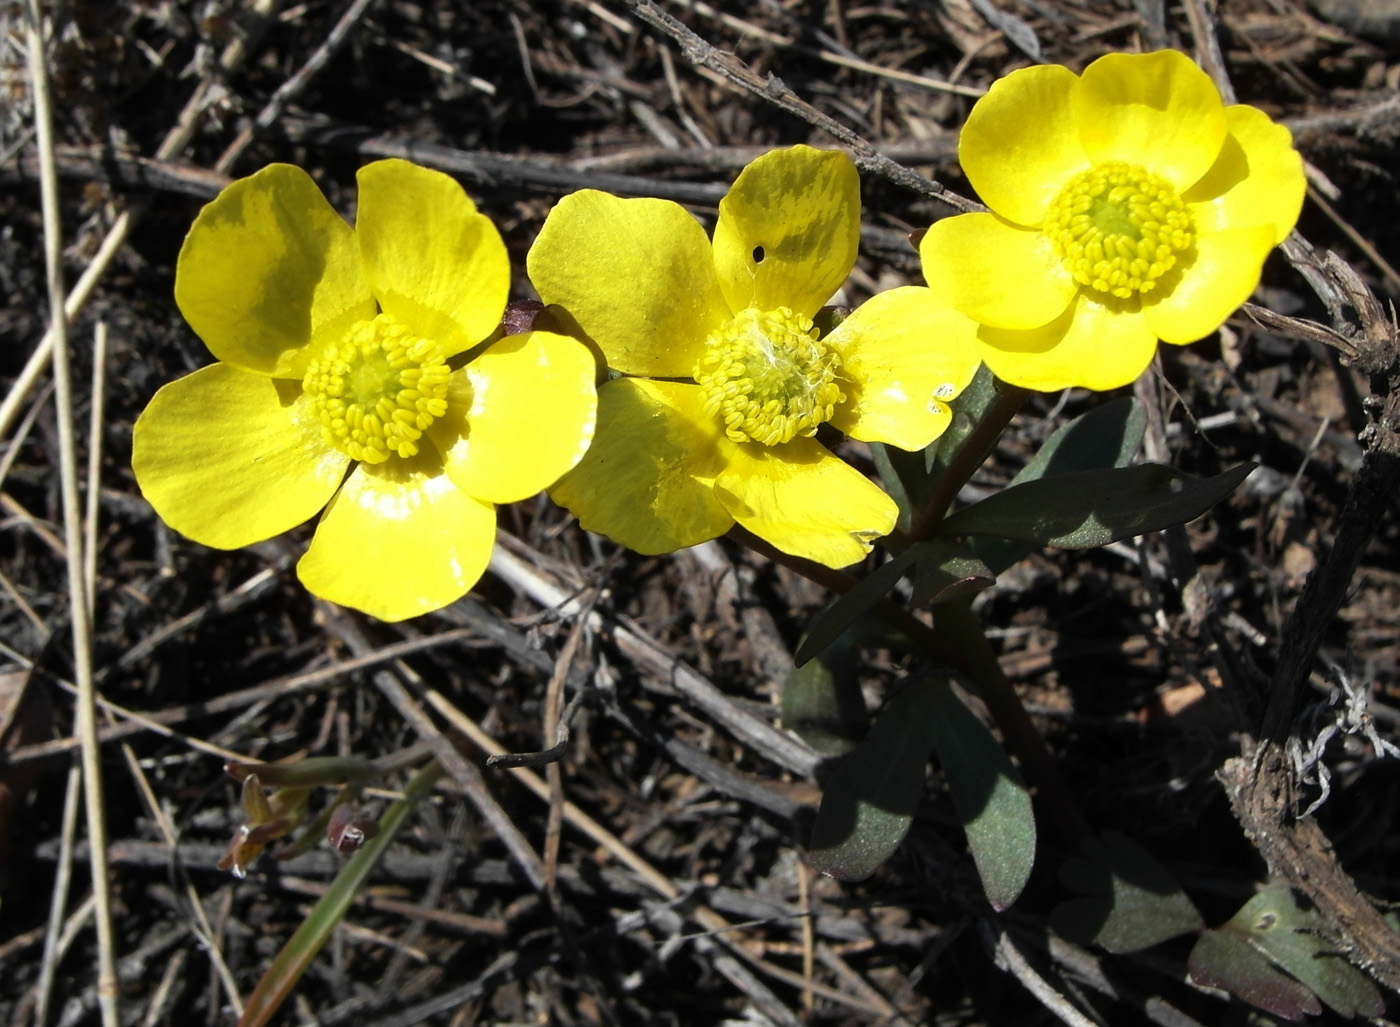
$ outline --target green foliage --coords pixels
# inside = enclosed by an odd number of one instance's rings
[[[883,486],[899,508],[898,528],[907,532],[918,513],[927,504],[932,484],[930,473],[934,453],[938,444],[937,440],[927,449],[911,452],[877,442],[870,444],[870,451]]]
[[[946,682],[936,682],[932,690],[934,747],[943,770],[989,903],[998,911],[1004,910],[1019,896],[1032,870],[1036,847],[1036,827],[1029,795],[1012,762],[982,722],[955,696]]]
[[[850,753],[826,787],[810,841],[812,863],[819,871],[842,880],[857,881],[870,876],[894,851],[906,836],[923,791],[926,767],[933,744],[936,690],[939,686],[926,679],[914,679],[892,697],[861,744]]]
[[[1223,930],[1209,930],[1202,933],[1191,953],[1188,962],[1190,977],[1198,984],[1223,989],[1260,1008],[1290,1020],[1301,1020],[1305,1014],[1318,1014],[1322,1009],[1316,997],[1298,982],[1275,969],[1263,955],[1249,944],[1247,939]]]
[[[1094,408],[1057,429],[1009,484],[1014,485],[1060,474],[1128,465],[1139,450],[1146,430],[1146,416],[1136,401],[1129,397],[1123,397]]]
[[[869,728],[869,721],[858,675],[858,652],[851,640],[851,632],[847,632],[813,659],[792,669],[784,682],[781,700],[782,722],[784,727],[796,734],[823,756],[843,755],[853,749]]]
[[[1180,524],[1198,517],[1234,490],[1257,465],[1246,463],[1204,480],[1161,465],[1147,464],[1115,469],[1073,472],[1016,485],[953,515],[943,525],[944,533],[990,535],[1068,549],[1090,548]]]
[[[844,636],[861,617],[876,613],[903,576],[913,571],[912,605],[934,606],[994,585],[995,575],[1038,546],[1086,548],[1182,523],[1199,516],[1235,488],[1254,467],[1248,464],[1204,480],[1157,465],[1127,466],[1140,449],[1147,419],[1133,400],[1125,398],[1091,410],[1055,432],[1005,490],[944,520],[938,537],[911,545],[858,582],[813,620],[794,654],[799,668]],[[932,734],[990,902],[1000,910],[1016,898],[1028,877],[1034,856],[1035,826],[1026,790],[1000,745],[944,685],[927,693],[937,709]],[[917,725],[889,723],[888,710],[828,788],[812,843],[819,866],[836,876],[855,880],[868,875],[903,839],[923,775],[927,739]],[[1087,854],[1086,867],[1097,868],[1086,898],[1060,907],[1067,931],[1116,951],[1129,951],[1202,926],[1198,913],[1161,868],[1121,835]],[[954,423],[936,446],[921,455],[878,450],[877,461],[908,522],[954,464],[965,465],[962,450],[974,443],[981,420],[991,416],[1001,392],[985,369],[954,403]],[[806,675],[794,675],[785,698],[785,723],[812,739],[822,752],[836,751],[820,725],[841,702],[833,662]],[[885,744],[887,735],[896,754],[883,759],[870,747]]]
[[[1006,386],[1000,383],[985,365],[981,365],[970,384],[950,404],[953,414],[952,423],[930,448],[930,460],[928,466],[928,480],[935,483],[957,461],[967,444],[986,417]],[[980,458],[986,454],[976,454]]]
[[[939,540],[941,544],[931,555],[921,553],[912,583],[911,605],[915,607],[933,606],[957,599],[965,599],[995,584],[995,576],[985,563],[966,549],[947,540]]]
[[[1128,466],[1140,449],[1146,426],[1146,416],[1134,399],[1125,397],[1094,408],[1057,429],[1006,487],[1010,487],[1040,479],[1073,472]],[[1035,550],[1035,545],[1020,540],[980,537],[972,540],[972,548],[993,571],[999,573]]]
[[[1259,892],[1225,924],[1202,935],[1189,958],[1190,975],[1197,983],[1223,988],[1263,1009],[1291,1019],[1321,1012],[1318,999],[1344,1017],[1380,1017],[1385,1004],[1375,986],[1343,957],[1324,920],[1315,910],[1300,907],[1287,885],[1275,883]]]
[[[915,586],[928,596],[927,602],[936,603],[969,595],[994,583],[994,576],[969,549],[951,540],[936,539],[914,546],[874,570],[815,618],[801,640],[794,657],[799,667],[829,645],[862,616],[875,608],[911,566],[920,565],[921,572]]]
[[[1037,836],[1029,795],[1011,761],[981,721],[958,699],[945,678],[916,678],[893,697],[864,740],[852,752],[827,785],[810,844],[813,863],[820,871],[844,880],[860,880],[872,874],[905,838],[922,794],[926,765],[931,752],[937,752],[989,902],[999,911],[1010,905],[1024,888],[1033,864]]]
[[[1083,944],[1094,943],[1113,953],[1134,952],[1203,927],[1205,921],[1171,875],[1146,849],[1119,832],[1110,829],[1099,838],[1088,839],[1081,844],[1082,856],[1069,859],[1060,869],[1060,877],[1065,886],[1087,897],[1064,902],[1051,912],[1051,925],[1065,938]]]

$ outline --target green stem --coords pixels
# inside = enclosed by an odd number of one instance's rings
[[[914,523],[907,537],[910,544],[929,539],[935,534],[953,500],[975,471],[981,466],[1012,419],[1020,410],[1030,395],[1030,390],[998,382],[997,398],[988,408],[976,426],[959,447],[935,482],[924,509]]]
[[[227,773],[240,782],[254,773],[265,787],[297,787],[363,785],[394,772],[421,764],[431,751],[425,743],[419,742],[373,761],[357,757],[308,757],[287,763],[264,763],[231,761],[224,766]]]

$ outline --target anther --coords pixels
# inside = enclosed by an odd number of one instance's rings
[[[421,433],[445,413],[449,370],[436,343],[412,336],[407,327],[383,313],[372,320],[353,325],[345,340],[311,362],[302,383],[328,442],[356,460],[375,464],[395,456],[406,458],[416,454]]]
[[[840,368],[838,356],[818,340],[811,320],[783,307],[770,311],[747,308],[710,336],[693,375],[706,392],[706,412],[720,419],[730,440],[776,445],[814,434],[818,426],[831,418],[836,405],[846,399],[837,382]]]
[[[1195,242],[1194,226],[1185,205],[1166,181],[1136,165],[1118,161],[1102,163],[1073,177],[1052,203],[1044,225],[1055,251],[1076,281],[1093,289],[1124,299],[1150,292]]]

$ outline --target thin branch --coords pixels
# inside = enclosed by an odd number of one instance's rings
[[[611,622],[595,611],[587,616],[592,629],[608,635],[623,653],[650,672],[668,681],[679,692],[722,725],[744,744],[791,771],[811,777],[821,758],[801,742],[741,708],[712,683],[683,663],[677,660],[658,643],[622,620]],[[561,617],[579,616],[581,605],[571,593],[544,579],[523,561],[498,544],[491,557],[490,570],[543,607],[556,610]],[[497,533],[501,542],[518,544],[505,533]]]
[[[215,169],[221,173],[229,171],[256,136],[265,133],[276,122],[292,99],[302,92],[338,51],[344,46],[374,0],[354,0],[329,33],[300,69],[279,86],[251,124],[244,127],[215,164]]]
[[[800,974],[784,969],[755,956],[733,936],[741,926],[731,923],[706,905],[695,903],[688,907],[689,915],[738,957],[768,975],[795,987],[810,987],[818,996],[866,1013],[886,1017],[894,1015],[895,1011],[884,999],[871,1002],[807,980]],[[649,887],[671,903],[684,899],[684,893],[672,880],[649,863],[632,848],[574,804],[566,801],[563,806],[564,819],[637,875]],[[475,745],[489,755],[503,754],[504,748],[438,691],[428,691],[428,703]],[[542,801],[551,802],[549,785],[528,769],[516,768],[507,772],[512,774]],[[742,987],[739,981],[731,977],[732,982]]]
[[[815,108],[799,97],[775,75],[761,76],[736,57],[717,49],[650,0],[623,0],[636,17],[669,36],[679,45],[682,53],[693,65],[712,71],[731,83],[800,118],[827,133],[853,151],[853,158],[858,168],[885,178],[895,184],[918,194],[939,200],[962,212],[979,211],[985,208],[950,191],[937,182],[880,154],[871,143],[849,128]]]
[[[66,785],[61,823],[59,847],[51,896],[48,928],[45,935],[38,981],[36,985],[37,997],[34,1023],[40,1027],[47,1024],[50,996],[60,956],[60,942],[74,858],[77,818],[82,777],[80,762],[75,759],[70,764]]]
[[[1031,966],[1005,931],[994,930],[988,921],[981,920],[979,926],[984,942],[992,952],[998,963],[1015,977],[1041,1004],[1044,1008],[1070,1027],[1099,1027],[1096,1023],[1077,1010],[1041,976]]]

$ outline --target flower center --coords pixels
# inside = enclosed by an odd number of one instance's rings
[[[448,368],[436,343],[413,336],[405,325],[382,313],[372,320],[355,323],[345,340],[310,363],[302,384],[329,443],[360,462],[379,463],[394,455],[405,458],[417,454],[420,434],[447,411]]]
[[[783,307],[763,312],[751,306],[734,317],[723,327],[710,335],[693,375],[706,392],[706,413],[720,416],[729,438],[736,442],[756,441],[769,446],[785,443],[799,435],[810,436],[833,415],[835,405],[846,399],[836,381],[840,367],[839,357],[818,340],[811,320]]]
[[[1077,282],[1124,300],[1151,291],[1195,240],[1192,220],[1180,198],[1166,181],[1133,164],[1115,161],[1098,165],[1073,177],[1052,202],[1044,227],[1056,253]]]

